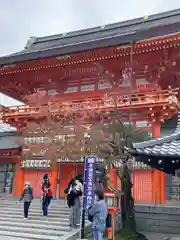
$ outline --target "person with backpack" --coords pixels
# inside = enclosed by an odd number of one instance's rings
[[[42,199],[42,204],[43,216],[46,217],[48,216],[48,208],[50,204],[52,197],[52,192],[50,188],[48,187],[44,187],[44,189]]]
[[[80,225],[80,215],[81,207],[80,200],[80,196],[82,196],[82,191],[80,186],[79,188],[79,183],[77,181],[73,181],[71,186],[70,186],[68,195],[67,196],[67,202],[68,206],[70,209],[70,221],[69,223],[70,227],[76,228],[79,223]]]
[[[92,223],[93,235],[93,239],[96,240],[102,240],[103,238],[103,234],[105,231],[107,227],[107,222],[108,212],[107,205],[104,199],[104,192],[101,190],[103,189],[95,189],[95,200],[94,204],[90,207],[88,211],[89,215],[89,219]]]
[[[27,219],[28,217],[29,208],[32,200],[33,200],[33,189],[31,187],[29,182],[26,182],[25,185],[25,187],[21,197],[19,201],[22,201],[23,199],[24,203],[24,219]]]

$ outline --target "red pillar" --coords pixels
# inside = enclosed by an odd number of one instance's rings
[[[152,177],[152,202],[155,203],[165,204],[165,174],[162,172],[158,170],[153,170]],[[155,138],[159,138],[160,136],[160,129],[161,125],[159,121],[155,121],[157,122],[152,123],[152,137]]]
[[[19,158],[17,163],[16,164],[15,171],[15,175],[13,187],[13,196],[20,197],[22,194],[24,186],[24,171],[22,167],[21,168],[22,153]]]
[[[117,177],[116,170],[111,167],[110,170],[110,177],[109,175],[110,179],[110,185],[111,185],[116,188],[117,188]]]
[[[57,185],[58,171],[58,164],[57,164],[55,159],[52,166],[51,175],[51,179],[52,193],[53,197],[56,197]]]
[[[161,125],[159,121],[155,121],[157,122],[152,123],[152,137],[155,138],[159,138],[160,136],[160,129]]]
[[[166,202],[166,187],[165,174],[162,172],[160,172],[160,176],[161,188],[161,204],[165,204]]]

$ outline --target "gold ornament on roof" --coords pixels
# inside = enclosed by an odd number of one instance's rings
[[[149,18],[149,16],[144,16],[143,20],[144,18],[144,21],[147,21]]]

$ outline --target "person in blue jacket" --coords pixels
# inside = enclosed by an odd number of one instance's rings
[[[102,189],[96,189],[95,192],[95,199],[96,199],[94,203],[90,209],[89,210],[89,214],[92,218],[93,240],[102,240],[103,238],[103,234],[106,229],[106,221],[108,213],[107,205],[104,199],[104,193]]]

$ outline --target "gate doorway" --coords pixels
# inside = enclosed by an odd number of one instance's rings
[[[13,184],[15,169],[15,164],[13,163],[0,163],[0,194],[6,193],[7,194],[11,194],[13,189]]]
[[[30,184],[33,189],[33,194],[35,198],[38,198],[42,196],[42,179],[44,175],[44,174],[48,174],[50,178],[50,182],[51,180],[51,172],[48,170],[39,170],[36,169],[32,170],[25,170],[24,179],[24,183],[26,182],[30,182]]]

